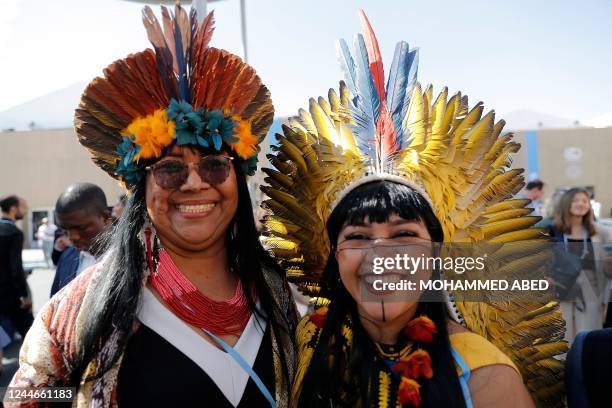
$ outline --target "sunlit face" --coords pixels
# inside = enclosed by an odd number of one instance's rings
[[[578,192],[573,196],[570,207],[570,214],[576,216],[582,217],[588,214],[590,210],[590,201],[588,195],[582,192]]]
[[[236,212],[238,203],[238,190],[235,172],[232,164],[232,168],[227,179],[220,184],[212,185],[201,179],[197,172],[197,166],[190,165],[187,181],[178,189],[173,191],[164,189],[156,184],[152,171],[148,171],[146,186],[146,203],[149,216],[163,245],[168,248],[173,248],[185,251],[200,251],[225,241],[225,233]],[[202,157],[198,151],[184,146],[173,146],[166,155],[158,163],[171,160],[181,161],[188,165],[192,163],[197,165]]]
[[[431,254],[431,237],[423,221],[408,221],[393,213],[385,223],[371,223],[366,218],[363,225],[348,225],[343,227],[338,235],[336,257],[338,262],[341,281],[356,302],[360,315],[372,321],[379,322],[388,322],[399,318],[416,309],[419,293],[418,291],[403,295],[398,300],[398,292],[378,290],[373,285],[374,279],[380,279],[384,282],[395,282],[401,279],[407,279],[417,282],[422,279],[429,279],[431,271],[420,269],[412,276],[406,271],[387,269],[381,274],[373,273],[372,256],[394,257],[399,254],[409,253],[416,256],[424,250]]]

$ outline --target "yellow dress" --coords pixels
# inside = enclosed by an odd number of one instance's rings
[[[498,364],[507,365],[519,372],[513,361],[494,345],[483,337],[471,332],[462,332],[449,335],[450,342],[457,369],[457,373],[468,408],[472,405],[467,382],[472,372],[479,368]],[[295,407],[298,400],[302,382],[317,344],[321,329],[310,320],[309,316],[305,316],[300,322],[296,331],[296,338],[298,346],[298,367],[293,387],[291,400]],[[392,401],[390,392],[391,377],[389,373],[382,370],[379,374],[379,408],[388,407],[401,407],[398,401]],[[352,331],[349,325],[343,325],[343,335],[349,342],[352,337]]]

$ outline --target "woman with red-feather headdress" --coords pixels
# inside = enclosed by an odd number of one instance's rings
[[[75,127],[81,144],[91,152],[95,163],[129,189],[129,198],[119,223],[106,239],[108,250],[101,263],[81,274],[44,306],[26,339],[21,353],[20,367],[12,381],[12,387],[77,387],[76,404],[85,406],[250,406],[287,406],[290,385],[294,372],[293,334],[297,317],[293,300],[284,274],[261,246],[256,229],[246,180],[256,169],[259,144],[266,135],[274,116],[269,92],[251,67],[229,52],[209,46],[214,24],[211,13],[198,25],[194,9],[190,15],[178,4],[172,12],[163,7],[161,25],[149,7],[144,8],[143,19],[152,47],[109,65],[85,90],[75,116]],[[21,400],[8,403],[28,405],[34,402]]]

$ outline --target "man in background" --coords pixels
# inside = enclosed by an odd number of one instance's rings
[[[19,332],[21,336],[25,336],[33,321],[31,294],[29,290],[22,264],[22,253],[24,237],[23,232],[16,227],[15,222],[22,219],[27,212],[27,204],[24,199],[11,194],[11,196],[0,199],[1,216],[0,221],[0,323],[8,337],[12,339],[15,331]]]
[[[60,228],[65,231],[72,245],[64,250],[58,262],[56,272],[51,291],[52,296],[74,279],[79,274],[88,267],[95,264],[103,251],[98,240],[100,236],[110,224],[111,215],[108,209],[105,195],[101,188],[91,183],[76,183],[71,185],[61,194],[56,203],[55,209],[57,223]]]
[[[534,210],[531,215],[539,216],[543,216],[544,196],[544,188],[545,184],[540,180],[536,179],[528,182],[525,188],[524,197],[532,200],[531,206],[535,209]]]

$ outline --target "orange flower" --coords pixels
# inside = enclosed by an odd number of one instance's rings
[[[411,379],[404,377],[402,377],[398,393],[399,400],[402,405],[410,404],[417,408],[421,405],[421,398],[419,390],[420,386],[417,382]]]
[[[433,339],[434,334],[437,333],[436,327],[432,320],[425,316],[421,316],[417,318],[410,321],[404,329],[404,333],[412,340],[421,342],[430,343]]]
[[[167,120],[167,114],[165,109],[159,109],[143,118],[138,118],[132,121],[128,127],[122,131],[122,135],[127,137],[134,136],[133,142],[140,147],[140,152],[134,156],[134,161],[138,161],[140,158],[147,159],[161,157],[162,149],[170,145],[173,141],[175,130],[175,122]]]
[[[430,380],[433,376],[433,371],[431,365],[431,358],[427,351],[420,349],[418,349],[405,358],[401,360],[391,367],[392,371],[396,373],[402,373],[403,376],[414,379],[417,379],[422,376]]]
[[[233,116],[232,118],[237,124],[234,130],[235,134],[233,135],[239,140],[231,145],[232,149],[243,159],[246,160],[258,153],[256,148],[258,141],[256,137],[251,132],[251,123],[242,120],[237,116]]]
[[[323,328],[328,310],[328,308],[324,306],[319,308],[314,312],[314,313],[309,316],[309,320],[313,322],[313,324],[319,328]]]

